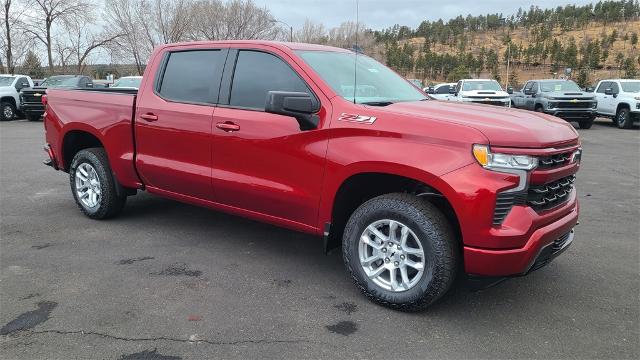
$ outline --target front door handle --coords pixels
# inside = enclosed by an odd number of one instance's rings
[[[216,127],[226,132],[231,132],[240,130],[240,126],[232,122],[228,121],[226,122],[221,122],[216,124]]]
[[[148,113],[140,115],[140,118],[149,122],[157,121],[158,120],[158,116],[152,113]]]

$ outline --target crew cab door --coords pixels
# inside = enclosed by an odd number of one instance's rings
[[[257,46],[251,49],[230,50],[229,58],[221,86],[220,103],[214,114],[212,144],[213,173],[213,185],[217,202],[239,210],[262,214],[277,218],[294,227],[316,226],[327,144],[327,133],[323,127],[327,126],[330,113],[330,102],[318,91],[313,91],[309,79],[286,54],[266,47]],[[268,91],[282,91],[305,92],[320,100],[319,124],[316,129],[302,130],[297,120],[292,117],[264,112]]]
[[[532,81],[527,84],[530,93],[529,95],[525,94],[525,108],[529,110],[535,110],[536,100],[538,89],[538,83],[534,81]]]
[[[143,181],[150,190],[157,190],[209,200],[213,198],[211,179],[211,156],[212,152],[211,135],[214,107],[217,101],[221,76],[227,53],[226,49],[196,48],[190,47],[189,51],[168,51],[151,66],[159,70],[145,81],[139,94],[135,122],[136,150],[136,167]]]
[[[611,89],[613,90],[612,86],[613,82],[609,81],[602,81],[599,85],[596,90],[596,99],[598,103],[597,108],[597,112],[601,114],[610,115],[614,115],[615,109],[614,103],[616,99],[611,95],[607,95],[605,92],[606,89]]]

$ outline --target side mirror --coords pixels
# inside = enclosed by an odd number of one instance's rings
[[[604,92],[606,96],[607,95],[613,95],[613,90],[610,88],[606,88]]]
[[[507,86],[507,93],[511,95],[512,93],[513,95],[514,91],[513,87],[509,86],[508,88]]]
[[[429,86],[429,87],[424,88],[424,92],[428,94],[434,94],[435,92],[434,88],[433,86]]]
[[[531,89],[524,89],[523,92],[524,95],[532,95],[532,93]]]
[[[585,92],[594,92],[595,88],[594,90],[594,87],[587,87],[585,90]]]
[[[449,94],[455,94],[457,97],[457,93],[455,87],[450,87],[449,90]]]
[[[268,91],[265,107],[265,112],[270,113],[294,117],[298,121],[301,130],[309,130],[317,128],[319,122],[319,118],[316,112],[320,110],[320,103],[316,98],[307,93],[303,92]]]

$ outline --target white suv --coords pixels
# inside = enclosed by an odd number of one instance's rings
[[[608,80],[603,80],[599,82],[596,88],[595,93],[597,101],[597,115],[612,118],[617,126],[622,129],[628,129],[632,127],[634,122],[640,121],[640,80],[624,79],[612,79]]]
[[[2,74],[0,77],[0,120],[6,121],[16,118],[17,110],[20,106],[20,100],[19,93],[24,88],[28,88],[33,86],[33,81],[29,76],[23,75],[8,75]]]

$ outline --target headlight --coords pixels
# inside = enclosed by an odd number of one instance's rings
[[[557,108],[558,104],[557,102],[548,102],[548,108],[550,109]]]
[[[518,155],[508,154],[492,153],[487,145],[481,145],[477,144],[473,146],[473,155],[480,165],[487,169],[506,170],[531,170],[537,167],[538,163],[538,159],[534,157],[526,155]]]

